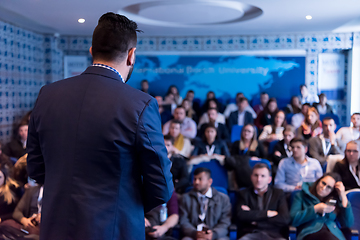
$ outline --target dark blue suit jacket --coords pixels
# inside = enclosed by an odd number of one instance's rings
[[[231,113],[227,121],[227,124],[230,134],[233,126],[238,124],[238,111],[235,111]],[[246,111],[245,110],[244,123],[243,127],[244,126],[250,123],[254,123],[254,120],[251,113]]]
[[[170,172],[171,163],[168,158],[162,134],[157,102],[149,95],[124,84],[116,73],[105,68],[92,66],[79,76],[59,81],[43,87],[40,92],[30,119],[28,141],[28,175],[40,183],[44,183],[44,191],[40,239],[63,240],[67,239],[86,240],[144,239],[144,213],[169,200],[173,191],[172,176]]]

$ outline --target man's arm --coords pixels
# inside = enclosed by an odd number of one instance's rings
[[[326,157],[324,156],[322,156],[321,151],[322,153],[323,149],[321,142],[319,143],[320,139],[318,137],[314,137],[309,140],[309,152],[311,156],[311,157],[316,159],[322,164],[324,164],[326,161]]]
[[[285,174],[286,168],[285,170],[286,164],[283,158],[279,164],[279,166],[276,174],[275,181],[275,187],[282,189],[285,192],[290,192],[294,191],[296,186],[292,185],[286,184],[285,180]]]
[[[213,239],[221,238],[226,236],[228,232],[228,229],[231,223],[231,204],[228,196],[224,195],[222,198],[223,205],[222,208],[221,216],[217,224],[211,229],[213,233]]]
[[[282,191],[281,194],[277,200],[277,207],[276,211],[279,213],[274,217],[270,217],[267,222],[276,225],[280,227],[283,227],[289,225],[290,221],[290,217],[289,213],[288,206],[285,195]]]
[[[251,210],[250,205],[252,205],[248,200],[246,196],[248,193],[248,189],[247,189],[240,191],[237,195],[237,216],[239,221],[245,222],[262,221],[266,219],[267,219],[267,210],[258,210],[252,209]],[[246,206],[250,208],[250,210],[244,210],[242,206]]]
[[[156,99],[151,99],[139,117],[136,140],[136,150],[138,153],[138,157],[143,177],[144,209],[146,213],[155,207],[168,201],[170,198],[174,189],[172,179],[172,174],[170,173],[171,163],[167,156],[167,151],[164,144],[163,135],[161,131],[161,124]]]
[[[191,200],[188,198],[190,198],[188,194],[184,194],[181,200],[181,202],[179,208],[180,220],[179,222],[181,226],[182,231],[185,237],[186,236],[191,237],[195,239],[196,237],[197,230],[195,226],[192,225],[190,221],[191,215],[192,214],[197,214],[195,213],[191,213],[191,210],[189,205]]]
[[[195,122],[191,119],[186,119],[188,120],[186,126],[182,126],[183,130],[182,128],[181,132],[185,138],[186,137],[192,139],[196,137],[197,131],[197,127]]]

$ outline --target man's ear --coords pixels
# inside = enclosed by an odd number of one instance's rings
[[[135,52],[136,48],[131,48],[128,53],[127,60],[127,65],[129,66],[134,65],[135,61]]]
[[[272,176],[270,176],[268,182],[269,185],[272,181]]]
[[[89,49],[90,54],[92,55],[92,45]]]

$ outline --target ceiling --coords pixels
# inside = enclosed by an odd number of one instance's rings
[[[145,32],[139,36],[191,36],[214,35],[237,35],[310,32],[349,32],[360,31],[360,0],[244,0],[240,1],[232,0],[138,0],[105,0],[101,1],[95,0],[63,0],[59,1],[53,0],[0,0],[0,19],[37,32],[65,35],[85,35],[90,36],[97,23],[98,18],[104,13],[111,11],[122,13],[138,23],[140,29]],[[85,18],[85,23],[81,24],[76,21],[80,18]],[[304,17],[309,14],[313,17],[310,21]]]

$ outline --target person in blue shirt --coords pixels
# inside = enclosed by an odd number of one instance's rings
[[[350,203],[347,198],[344,185],[341,181],[341,177],[336,173],[326,173],[314,183],[303,183],[302,190],[295,195],[291,208],[290,213],[292,220],[292,225],[296,227],[298,232],[297,239],[300,240],[314,240],[320,239],[333,240],[337,239],[342,240],[346,240],[343,234],[336,224],[336,220],[340,223],[341,227],[351,227],[354,221],[354,217]]]

